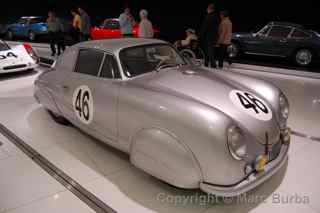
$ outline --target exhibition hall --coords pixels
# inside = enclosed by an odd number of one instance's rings
[[[97,1],[49,1],[30,0],[22,2],[7,2],[0,18],[0,213],[107,213],[126,212],[193,213],[262,213],[266,212],[315,213],[320,212],[319,184],[320,172],[320,49],[320,26],[315,16],[318,2],[311,0],[303,2],[278,1],[237,2],[229,0],[182,2],[120,0],[112,2]]]

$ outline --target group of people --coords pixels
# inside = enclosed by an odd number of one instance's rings
[[[65,45],[64,28],[62,23],[60,19],[56,15],[54,11],[49,11],[47,21],[49,36],[51,52],[51,56],[60,55],[65,49]],[[71,11],[72,17],[73,15],[72,29],[70,33],[75,44],[80,41],[84,41],[89,40],[90,36],[90,32],[91,24],[90,18],[86,12],[82,7],[78,7],[77,10],[73,9]]]
[[[125,8],[124,12],[120,15],[119,20],[120,28],[122,33],[124,37],[132,37],[133,35],[133,27],[136,23],[132,15],[131,16],[130,8]],[[153,27],[151,22],[148,18],[148,11],[144,9],[141,9],[139,15],[140,15],[140,19],[138,37],[145,38],[153,38],[154,34]]]
[[[218,62],[218,67],[223,69],[223,62],[226,57],[228,60],[227,50],[228,46],[231,44],[232,32],[232,23],[229,17],[229,11],[220,11],[220,18],[215,12],[215,8],[214,4],[209,4],[207,10],[207,15],[204,21],[200,30],[200,39],[205,55],[205,66],[210,66],[213,68],[217,68],[217,60]],[[227,61],[231,64],[230,60]]]
[[[228,11],[221,11],[220,16],[216,14],[214,4],[209,4],[207,8],[207,15],[202,24],[198,37],[194,29],[190,29],[186,30],[186,39],[180,41],[175,44],[179,47],[190,45],[191,40],[199,40],[205,55],[205,66],[215,68],[217,67],[222,68],[224,59],[228,59],[227,48],[231,44],[232,30],[232,23],[229,17]],[[90,35],[91,21],[89,16],[85,10],[81,7],[78,7],[77,10],[70,10],[73,17],[71,36],[76,43],[80,41],[85,41],[90,39]],[[57,51],[58,56],[65,49],[63,27],[60,21],[56,16],[54,12],[49,12],[47,21],[50,38],[50,45],[53,57]],[[130,8],[125,8],[123,13],[119,17],[119,21],[120,29],[124,37],[133,37],[133,28],[136,24],[135,20],[130,11]],[[150,38],[154,37],[154,32],[152,24],[148,17],[148,10],[142,9],[139,14],[140,18],[138,37],[146,38]]]
[[[72,24],[72,28],[70,34],[74,44],[82,41],[86,41],[90,39],[91,20],[88,14],[83,7],[80,6],[76,9],[71,9],[71,14],[73,17]],[[52,56],[59,55],[65,50],[64,35],[64,31],[63,26],[60,20],[53,11],[49,11],[47,21],[50,40],[50,44],[51,52]],[[119,20],[120,28],[122,33],[124,37],[133,37],[133,28],[136,23],[135,20],[131,14],[130,8],[125,8],[124,12],[120,15]],[[151,22],[148,18],[148,10],[142,9],[139,14],[140,15],[140,19],[138,37],[145,38],[153,38],[154,34],[153,27]]]
[[[228,57],[227,50],[228,46],[231,44],[232,32],[232,23],[229,17],[229,11],[221,11],[219,16],[215,13],[215,9],[214,4],[209,4],[207,10],[207,15],[202,24],[199,35],[196,34],[195,30],[191,29],[190,28],[186,30],[186,37],[184,40],[180,40],[175,43],[175,47],[182,48],[190,46],[192,41],[200,41],[200,45],[204,52],[205,56],[205,66],[215,68],[223,68],[223,63],[226,58],[230,65],[231,61]]]

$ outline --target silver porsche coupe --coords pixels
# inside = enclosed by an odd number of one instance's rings
[[[129,154],[131,163],[151,175],[174,186],[187,189],[199,189],[218,196],[235,196],[249,191],[268,179],[284,165],[287,159],[290,140],[290,129],[286,126],[289,113],[289,104],[286,97],[281,90],[267,82],[243,75],[225,71],[217,71],[196,65],[184,58],[167,42],[151,39],[126,38],[83,42],[69,48],[56,62],[53,68],[41,74],[35,81],[35,98],[48,111],[55,121],[63,124],[70,123],[92,136],[108,144]]]

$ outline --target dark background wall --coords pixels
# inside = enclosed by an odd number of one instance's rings
[[[319,0],[292,1],[286,0],[271,0],[267,1],[257,0],[214,0],[210,1],[192,0],[177,1],[159,0],[78,0],[74,1],[70,0],[26,0],[22,1],[6,1],[5,5],[1,3],[0,23],[15,21],[19,16],[28,15],[46,15],[48,10],[53,9],[61,16],[72,19],[69,14],[69,9],[79,4],[83,4],[88,8],[88,12],[92,19],[94,25],[98,25],[104,18],[111,17],[118,17],[126,3],[132,8],[134,16],[138,19],[138,13],[140,8],[147,8],[150,14],[150,18],[155,26],[159,27],[165,39],[174,40],[184,35],[184,30],[190,27],[198,29],[205,14],[207,4],[212,1],[216,6],[217,10],[227,9],[231,11],[231,16],[234,23],[235,31],[249,31],[258,29],[270,21],[289,21],[301,24],[309,28],[320,31],[320,8],[317,3]]]

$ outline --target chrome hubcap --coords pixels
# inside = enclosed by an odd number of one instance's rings
[[[230,58],[233,58],[237,56],[239,51],[239,49],[237,45],[236,44],[233,44],[229,45],[227,50]]]
[[[299,50],[296,55],[296,60],[298,64],[302,65],[306,65],[310,64],[310,63],[312,59],[312,54],[309,50],[303,49],[304,50]]]

